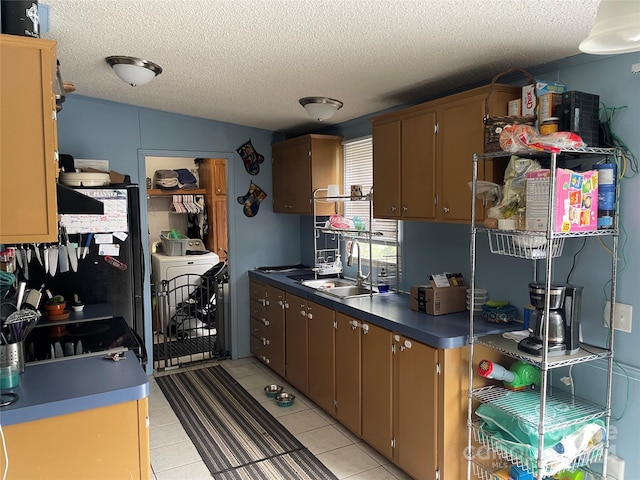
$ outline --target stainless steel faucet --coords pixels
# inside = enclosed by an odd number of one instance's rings
[[[357,261],[356,286],[362,286],[365,280],[369,278],[370,272],[365,276],[362,272],[361,255],[358,240],[354,239],[350,242],[350,247],[348,251],[347,266],[352,266],[354,249],[357,247],[358,254]]]

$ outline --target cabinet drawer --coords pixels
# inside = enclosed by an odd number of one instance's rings
[[[252,300],[250,303],[250,313],[251,317],[258,319],[266,319],[267,315],[267,307],[260,302]]]
[[[250,296],[251,300],[254,300],[262,303],[266,305],[267,290],[265,285],[259,284],[251,281],[250,286]]]
[[[262,318],[256,318],[252,316],[250,320],[250,334],[259,338],[267,338],[267,321]]]
[[[262,339],[251,335],[250,338],[250,352],[255,356],[261,360],[266,363],[266,348],[267,348]]]

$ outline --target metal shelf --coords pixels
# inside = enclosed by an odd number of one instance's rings
[[[547,411],[542,425],[546,433],[593,420],[605,416],[607,412],[603,407],[556,389],[546,395]],[[472,391],[473,398],[483,403],[492,405],[505,413],[534,428],[538,426],[540,414],[538,407],[540,403],[540,390],[534,390],[528,389],[520,391],[514,391],[498,386],[489,386]]]
[[[611,155],[615,154],[616,148],[584,147],[576,147],[574,148],[565,148],[556,153],[556,155],[561,157],[566,156],[573,158],[577,155]],[[487,153],[477,154],[478,159],[496,158],[515,155],[526,157],[530,157],[547,158],[555,152],[526,149],[514,153],[510,152],[502,151]]]
[[[539,458],[525,454],[520,444],[514,444],[485,432],[481,427],[479,422],[474,422],[471,427],[473,432],[473,439],[499,456],[512,464],[521,466],[536,475],[540,473],[545,476],[552,475],[564,469],[573,469],[587,465],[591,463],[600,461],[603,457],[605,446],[604,442],[597,443],[585,449],[575,456],[571,458],[566,458],[559,454],[554,455],[550,448],[544,451],[551,454],[550,455]],[[538,460],[540,465],[538,468]]]
[[[523,360],[539,368],[542,366],[542,357],[528,354],[519,350],[517,342],[513,340],[505,338],[500,334],[494,334],[481,337],[475,339],[475,343],[489,347],[515,359]],[[589,362],[597,359],[608,358],[612,355],[609,350],[599,347],[585,344],[581,344],[580,350],[575,355],[564,355],[548,357],[546,365],[548,369],[553,369],[581,363]]]

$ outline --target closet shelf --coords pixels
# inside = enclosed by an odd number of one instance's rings
[[[160,189],[147,189],[147,197],[170,197],[174,195],[202,195],[206,194],[206,189],[193,189],[189,190],[179,189],[169,191]]]

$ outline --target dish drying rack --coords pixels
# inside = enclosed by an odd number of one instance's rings
[[[314,241],[315,260],[313,270],[317,276],[338,275],[343,274],[343,262],[341,256],[340,242],[344,239],[359,239],[369,243],[369,264],[372,265],[371,250],[371,237],[375,235],[382,235],[382,233],[371,232],[372,218],[372,192],[361,196],[328,196],[328,188],[320,188],[313,191]],[[369,205],[369,215],[367,219],[358,223],[352,228],[336,228],[331,226],[326,216],[318,215],[317,210],[317,203],[336,203],[335,212],[339,211],[339,204],[346,201],[367,201]]]

